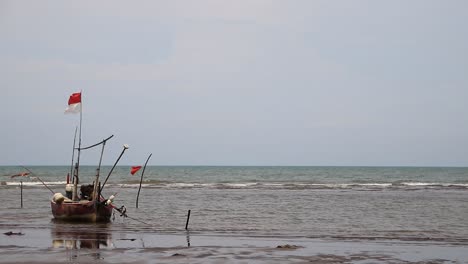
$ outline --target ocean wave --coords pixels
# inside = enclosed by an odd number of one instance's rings
[[[38,181],[37,182],[33,181],[23,181],[22,183],[20,182],[14,181],[16,182],[10,182],[2,181],[1,183],[0,181],[0,185],[7,186],[20,186],[21,184],[24,186],[43,186],[43,183]],[[51,182],[43,182],[47,185],[52,185],[50,186],[57,185],[65,185],[66,183],[66,181],[53,181]]]
[[[412,182],[400,183],[396,184],[392,183],[303,183],[267,182],[256,182],[234,183],[182,183],[161,182],[157,183],[146,183],[141,186],[148,188],[184,189],[191,188],[229,189],[310,189],[337,189],[344,190],[348,189],[365,190],[409,190],[432,189],[468,189],[468,184],[464,183],[434,183]],[[115,184],[117,187],[130,188],[138,187],[140,184]]]
[[[223,182],[205,183],[175,182],[159,181],[143,182],[142,187],[147,188],[178,189],[194,189],[198,188],[221,189],[299,189],[314,189],[367,190],[412,190],[435,189],[468,189],[468,183],[448,183],[426,182],[405,182],[383,183],[319,183],[295,182],[235,182],[227,183]],[[138,188],[140,183],[130,182],[124,182],[122,183],[108,183],[109,186],[124,188]],[[44,186],[41,182],[32,181],[28,182],[23,182],[23,186],[29,187]],[[51,186],[66,185],[66,181],[53,181],[49,182],[44,183]],[[2,181],[0,186],[19,186],[21,182],[8,182]]]

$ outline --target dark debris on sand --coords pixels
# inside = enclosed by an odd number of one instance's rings
[[[23,235],[25,234],[20,232],[16,232],[8,231],[10,232],[6,232],[3,234],[9,236],[14,235]]]
[[[293,245],[286,244],[284,245],[279,245],[275,248],[280,249],[295,249],[302,248],[301,246]]]

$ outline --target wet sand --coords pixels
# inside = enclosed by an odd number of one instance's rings
[[[252,237],[243,235],[239,236],[232,234],[213,234],[186,232],[172,233],[148,232],[144,233],[119,231],[106,232],[64,229],[51,229],[20,228],[16,227],[12,229],[1,229],[0,252],[0,263],[468,263],[468,245],[464,243],[451,243],[436,241],[363,240],[359,239],[340,240],[334,239],[317,239],[298,237],[272,236]],[[8,236],[3,234],[10,231],[25,234]]]

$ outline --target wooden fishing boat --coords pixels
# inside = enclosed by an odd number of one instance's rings
[[[116,165],[129,145],[124,145],[121,153],[111,169],[103,184],[99,181],[101,164],[105,146],[107,141],[111,139],[113,135],[93,145],[86,147],[81,147],[81,106],[79,106],[80,120],[80,125],[79,142],[78,147],[75,147],[77,128],[75,131],[75,137],[73,145],[72,163],[73,165],[75,151],[77,151],[77,161],[71,169],[71,173],[67,175],[67,184],[65,190],[65,196],[61,193],[55,193],[50,201],[53,216],[56,220],[87,222],[109,222],[114,208],[122,213],[122,209],[117,209],[112,203],[115,195],[111,195],[107,200],[102,194],[102,191]],[[102,149],[95,179],[93,184],[81,185],[80,190],[80,195],[78,195],[79,175],[79,163],[81,151],[96,147],[102,145]],[[81,104],[81,93],[74,93],[69,100],[69,107],[66,111],[74,104]],[[70,175],[72,175],[71,184],[70,181]]]
[[[52,213],[55,219],[65,221],[90,222],[109,222],[112,215],[113,205],[111,204],[106,204],[106,200],[102,198],[99,202],[93,201],[79,200],[81,201],[64,200],[61,202],[54,201],[54,199],[51,200]]]
[[[86,222],[109,222],[112,215],[113,208],[119,211],[122,210],[117,208],[112,204],[115,195],[112,195],[107,199],[101,194],[104,187],[112,172],[128,146],[124,145],[122,152],[109,173],[102,187],[99,181],[99,175],[103,152],[106,141],[113,137],[112,136],[99,143],[86,148],[79,148],[79,150],[88,149],[102,144],[101,157],[94,184],[82,185],[80,189],[81,194],[78,197],[78,186],[79,182],[78,171],[78,164],[75,165],[73,184],[68,183],[69,176],[67,177],[66,194],[55,193],[50,201],[53,217],[58,220]]]
[[[128,146],[124,144],[124,149],[112,168],[102,187],[99,181],[100,161],[94,184],[86,185],[81,185],[80,192],[82,193],[78,197],[78,186],[79,182],[78,171],[78,164],[75,165],[73,184],[69,184],[69,177],[67,177],[66,194],[55,193],[50,201],[53,217],[58,220],[86,222],[109,222],[112,215],[112,211],[115,207],[112,203],[114,198],[113,194],[107,199],[102,196],[102,191],[110,175]],[[102,144],[101,161],[105,143],[106,141],[113,137],[112,136],[99,143],[86,148],[77,148],[80,150],[88,149]]]

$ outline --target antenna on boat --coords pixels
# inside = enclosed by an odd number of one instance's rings
[[[78,127],[75,127],[74,140],[73,142],[72,157],[70,171],[70,176],[73,177],[73,167],[74,159],[75,149],[76,139]],[[72,177],[72,183],[74,179]]]

